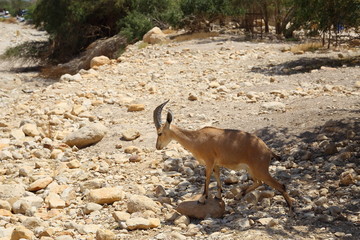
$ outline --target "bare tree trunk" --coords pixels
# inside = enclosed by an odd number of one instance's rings
[[[281,34],[281,20],[280,9],[280,5],[279,0],[277,0],[275,3],[275,26],[276,34]]]
[[[262,16],[264,20],[265,28],[265,33],[269,33],[269,19],[268,8],[268,4],[266,0],[265,0],[262,5],[260,9],[261,9],[262,13]]]
[[[331,26],[329,26],[328,31],[328,35],[329,33],[328,38],[328,44],[327,48],[329,49],[331,44]]]

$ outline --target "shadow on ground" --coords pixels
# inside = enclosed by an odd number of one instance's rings
[[[305,238],[310,238],[314,236],[323,236],[327,237],[336,235],[343,239],[356,239],[360,233],[359,213],[360,209],[360,189],[356,182],[348,185],[341,184],[340,179],[341,174],[348,171],[354,171],[360,175],[359,159],[360,155],[360,118],[352,117],[339,120],[331,120],[310,130],[295,134],[290,132],[288,128],[277,129],[273,126],[264,128],[257,131],[257,135],[265,141],[271,148],[276,150],[283,158],[280,166],[290,161],[294,162],[296,166],[286,170],[287,174],[283,175],[279,172],[275,172],[274,177],[287,185],[292,193],[299,192],[294,196],[296,212],[295,217],[290,217],[284,222],[280,223],[281,227],[265,227],[257,222],[258,218],[255,213],[259,211],[267,211],[270,216],[276,219],[284,218],[284,213],[279,213],[278,208],[286,207],[285,202],[272,200],[271,206],[263,208],[252,207],[241,201],[226,200],[233,208],[242,205],[245,210],[233,213],[228,213],[226,221],[220,219],[203,227],[208,234],[218,232],[225,227],[240,231],[233,222],[239,219],[246,218],[252,219],[255,223],[249,230],[262,231],[275,238],[291,238],[298,236]],[[202,167],[198,167],[201,171],[196,171],[195,176],[189,178],[191,185],[186,191],[178,189],[172,190],[184,194],[194,194],[201,193],[205,179]],[[324,195],[327,199],[327,204],[321,205],[315,203],[321,195],[312,198],[307,195],[310,190],[318,192],[326,188],[328,192]],[[333,152],[325,152],[324,147],[327,143],[334,143],[336,148]],[[223,169],[221,177],[223,181],[228,170]],[[230,186],[224,186],[224,192],[229,191]],[[302,157],[305,151],[310,155],[306,158]],[[286,152],[286,148],[293,148],[294,150]],[[331,207],[338,211],[333,214]],[[194,223],[200,223],[200,220],[193,220]],[[233,219],[230,224],[228,219]],[[279,131],[282,137],[279,139]],[[212,189],[213,194],[216,189]],[[197,192],[193,192],[195,188]]]
[[[344,58],[338,58],[338,59],[326,57],[320,58],[306,58],[306,57],[291,61],[290,61],[276,65],[271,64],[264,67],[253,67],[250,71],[257,73],[261,73],[267,75],[289,75],[301,73],[310,72],[313,70],[319,69],[322,67],[327,67],[338,68],[343,66],[352,67],[356,66],[360,66],[360,56],[354,56],[356,57]]]

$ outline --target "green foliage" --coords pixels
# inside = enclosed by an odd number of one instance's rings
[[[241,10],[240,7],[239,9],[235,3],[234,5],[232,0],[181,0],[181,8],[185,16],[193,15],[203,17],[209,19],[216,18],[220,16],[230,16],[238,14],[242,11]]]
[[[46,55],[45,52],[48,46],[47,47],[48,42],[26,42],[11,48],[6,49],[5,53],[3,53],[0,57],[0,58],[5,59],[10,59],[8,60],[15,59],[31,60],[40,61],[45,61],[44,56]]]
[[[136,11],[135,11],[133,12],[132,12],[119,22],[120,27],[121,29],[120,33],[127,38],[129,42],[133,41],[137,41],[141,39],[144,34],[153,27],[153,25],[149,18],[143,14]]]
[[[67,60],[73,55],[78,53],[92,42],[103,37],[109,37],[115,35],[119,30],[116,25],[116,20],[125,15],[125,0],[42,0],[38,0],[36,7],[33,13],[33,17],[34,23],[38,26],[43,26],[45,30],[49,33],[54,47],[51,56],[54,59]]]
[[[38,0],[35,8],[33,14],[34,23],[38,26],[43,26],[46,31],[50,34],[52,43],[54,47],[50,57],[64,61],[85,48],[92,42],[100,38],[107,37],[120,33],[127,37],[130,42],[136,41],[141,38],[143,34],[155,25],[168,26],[169,23],[176,24],[182,16],[178,11],[179,7],[178,0]]]

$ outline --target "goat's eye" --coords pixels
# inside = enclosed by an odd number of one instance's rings
[[[163,133],[158,133],[159,138],[162,134]]]

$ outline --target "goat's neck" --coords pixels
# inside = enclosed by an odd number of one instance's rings
[[[172,125],[170,129],[172,139],[176,141],[182,145],[183,147],[191,152],[196,148],[196,144],[195,144],[197,141],[198,135],[196,131],[194,131],[182,129],[174,125]]]

